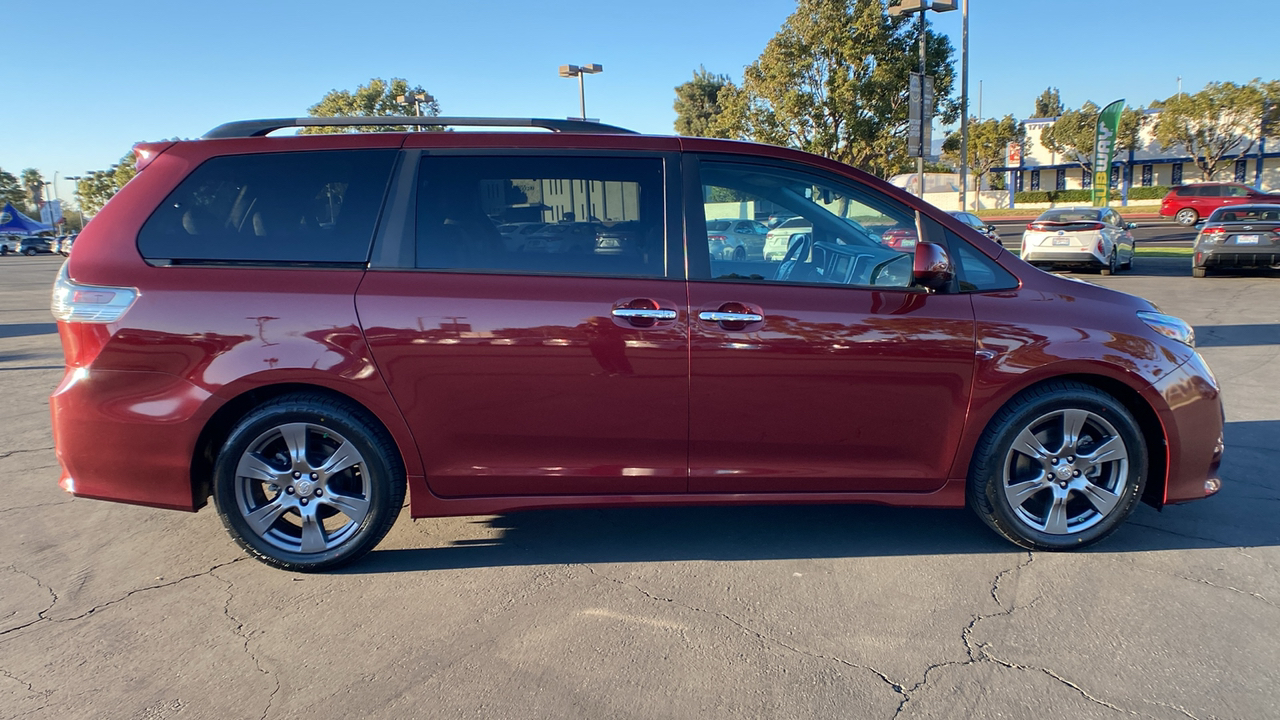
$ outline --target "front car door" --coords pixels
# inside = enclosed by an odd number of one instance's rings
[[[704,213],[721,211],[726,198],[754,218],[785,211],[799,217],[784,259],[738,261],[710,258],[690,245],[690,492],[926,492],[941,487],[955,456],[970,395],[974,358],[974,318],[969,296],[956,293],[933,294],[911,286],[911,256],[882,245],[878,234],[894,226],[916,226],[913,210],[866,185],[795,165],[758,164],[711,156],[686,161],[686,211],[690,229],[702,226]]]
[[[683,259],[668,248],[669,188],[679,175],[669,171],[674,154],[541,153],[438,151],[408,153],[418,164],[403,221],[388,223],[403,241],[398,251],[378,250],[357,296],[358,309],[374,357],[414,435],[431,491],[443,497],[685,492],[687,484],[687,323]],[[504,242],[495,225],[511,222],[547,222],[575,240],[518,248]]]

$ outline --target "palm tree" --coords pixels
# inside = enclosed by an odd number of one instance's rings
[[[21,176],[21,183],[26,191],[27,196],[30,206],[38,209],[43,201],[43,195],[44,181],[39,171],[33,168],[27,168],[22,171]]]

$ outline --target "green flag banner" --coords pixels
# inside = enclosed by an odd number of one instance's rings
[[[1098,207],[1107,206],[1110,198],[1110,173],[1113,160],[1120,117],[1124,106],[1124,99],[1111,102],[1099,113],[1096,127],[1095,142],[1092,165],[1094,176],[1092,186],[1092,204]]]

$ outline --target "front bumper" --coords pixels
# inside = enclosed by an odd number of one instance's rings
[[[1204,498],[1216,492],[1222,486],[1219,472],[1223,451],[1224,414],[1220,389],[1210,369],[1197,352],[1192,358],[1155,383],[1153,387],[1162,397],[1169,411],[1160,413],[1166,437],[1166,481],[1162,501],[1168,505]],[[1149,448],[1149,452],[1158,452],[1158,448]]]

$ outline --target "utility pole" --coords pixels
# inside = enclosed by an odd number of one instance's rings
[[[901,0],[900,4],[885,9],[891,17],[918,13],[919,57],[919,72],[913,74],[909,90],[910,104],[908,154],[917,156],[917,172],[918,194],[922,199],[925,193],[924,162],[929,153],[932,117],[933,91],[932,79],[926,75],[927,65],[927,32],[925,14],[928,10],[943,12],[956,9],[956,0]]]

